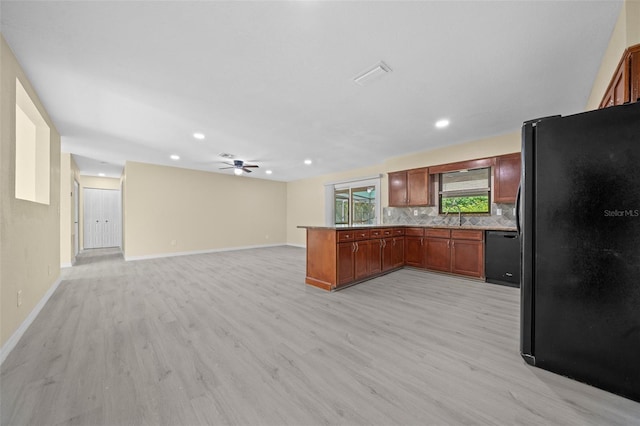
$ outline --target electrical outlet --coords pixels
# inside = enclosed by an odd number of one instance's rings
[[[172,246],[176,246],[177,243],[175,239],[173,241],[172,239],[170,243],[171,245]]]
[[[389,210],[387,210],[387,216],[391,216],[391,211]]]
[[[516,208],[513,208],[513,213],[512,213],[515,217],[516,213]]]
[[[17,293],[17,307],[20,307],[22,303],[22,290],[18,290]]]
[[[269,235],[267,233],[265,236],[266,241],[267,240],[269,239]]]
[[[413,210],[413,215],[416,216],[418,216],[418,210],[416,209]]]
[[[503,209],[500,208],[496,209],[496,215],[502,215],[502,210]]]

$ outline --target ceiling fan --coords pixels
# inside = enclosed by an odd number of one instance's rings
[[[233,160],[233,163],[226,162],[223,164],[227,164],[231,167],[224,167],[220,168],[220,170],[227,169],[234,169],[234,173],[237,175],[241,175],[243,171],[247,173],[251,173],[252,172],[251,168],[258,168],[259,166],[257,165],[247,164],[242,160]]]

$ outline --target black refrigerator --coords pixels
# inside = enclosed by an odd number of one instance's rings
[[[640,102],[562,117],[557,116],[525,122],[522,129],[522,176],[517,208],[521,247],[521,354],[528,363],[640,402]]]

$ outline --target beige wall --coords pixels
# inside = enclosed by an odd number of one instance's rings
[[[79,170],[77,165],[71,154],[67,153],[61,153],[60,180],[60,198],[61,202],[60,207],[60,263],[61,267],[67,267],[75,263],[75,249],[74,245],[75,231],[74,223],[75,217],[75,199],[80,196],[74,192],[74,181],[79,181]]]
[[[17,61],[3,37],[0,34],[0,177],[0,343],[4,345],[59,277],[60,267],[60,136]],[[15,125],[16,79],[18,77],[51,130],[50,149],[50,192],[49,205],[22,200],[15,198]],[[17,307],[17,293],[22,290],[22,305]]]
[[[124,202],[125,234],[125,255],[127,259],[175,253],[279,244],[286,243],[286,184],[281,182],[132,162],[127,162],[125,168]]]
[[[387,172],[395,171],[487,157],[520,151],[520,130],[508,134],[422,152],[388,159],[383,164],[350,171],[290,182],[287,185],[287,243],[294,245],[306,245],[306,235],[304,230],[296,228],[301,225],[317,226],[325,223],[324,185],[328,183],[382,174],[380,197],[383,206],[388,206],[388,191]]]
[[[599,71],[593,85],[592,90],[585,110],[590,110],[597,109],[604,95],[615,70],[620,60],[625,49],[630,46],[640,43],[640,0],[626,0],[623,4],[622,9],[613,32],[607,49],[603,57]]]

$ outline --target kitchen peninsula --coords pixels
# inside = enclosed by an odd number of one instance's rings
[[[407,226],[390,224],[386,225],[352,226],[299,226],[307,231],[306,283],[330,291],[353,285],[402,268],[406,266],[459,275],[480,279],[484,279],[484,235],[486,230],[514,230],[513,228],[499,227],[457,226]]]

